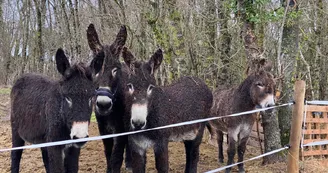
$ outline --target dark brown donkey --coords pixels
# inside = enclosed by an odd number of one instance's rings
[[[210,109],[212,105],[212,95],[211,91],[202,80],[195,77],[182,77],[171,85],[164,87],[158,87],[155,83],[154,72],[161,64],[163,57],[162,51],[160,49],[152,56],[148,62],[136,62],[134,57],[125,47],[122,54],[125,62],[130,67],[130,73],[125,90],[126,107],[125,124],[131,131],[143,129],[147,129],[170,124],[209,117],[210,113]],[[129,142],[132,158],[132,169],[134,173],[141,173],[145,172],[146,158],[146,149],[152,147],[154,150],[157,171],[161,173],[169,172],[168,153],[168,141],[183,141],[185,145],[186,157],[186,163],[185,172],[196,173],[199,156],[199,147],[201,143],[205,125],[204,123],[197,124],[141,133],[135,135],[129,136]]]
[[[95,109],[96,119],[97,119],[99,131],[101,135],[105,135],[115,133],[120,133],[125,132],[123,120],[124,110],[125,112],[124,103],[124,95],[125,79],[127,75],[127,66],[119,61],[119,57],[122,49],[126,41],[127,35],[126,27],[122,26],[119,31],[114,42],[110,45],[102,45],[99,40],[98,35],[93,24],[90,24],[87,30],[87,35],[89,46],[95,57],[104,57],[104,65],[102,70],[97,77],[99,87],[97,90],[97,95]],[[127,169],[129,169],[131,160],[127,143],[127,136],[123,136],[116,138],[104,139],[103,141],[107,163],[107,172],[111,172],[113,173],[120,172],[123,160],[124,149],[126,148],[125,164]]]
[[[275,85],[273,75],[269,72],[272,67],[262,67],[249,75],[239,86],[225,90],[216,90],[213,94],[213,106],[211,110],[211,116],[223,116],[236,113],[253,110],[257,108],[263,108],[273,106],[275,103],[274,99]],[[218,149],[218,154],[219,162],[223,163],[223,133],[228,133],[228,166],[234,162],[234,157],[236,148],[236,144],[238,141],[238,162],[244,161],[243,160],[244,153],[246,148],[246,144],[252,129],[256,117],[256,113],[251,115],[245,115],[234,117],[230,117],[210,122],[211,126],[217,129]],[[245,172],[243,164],[238,164],[239,172],[241,173]],[[226,169],[226,173],[230,172],[231,168]]]
[[[15,147],[23,146],[26,141],[34,144],[39,143],[88,137],[88,128],[92,110],[92,98],[95,94],[96,86],[93,81],[93,75],[99,72],[102,65],[103,59],[97,57],[91,62],[90,66],[86,66],[82,63],[71,66],[62,49],[58,49],[56,55],[57,70],[62,74],[62,79],[58,81],[52,80],[45,76],[34,74],[26,74],[16,80],[11,92],[11,116],[12,138],[12,146]],[[57,146],[46,148],[41,148],[43,161],[47,172],[56,173],[74,173],[78,172],[78,166],[80,147],[85,143],[76,143],[72,145]],[[11,173],[18,173],[22,152],[23,150],[11,151]]]

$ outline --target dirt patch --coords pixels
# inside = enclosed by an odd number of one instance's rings
[[[10,116],[9,112],[10,108],[10,93],[11,89],[8,87],[0,87],[0,121],[8,121]]]

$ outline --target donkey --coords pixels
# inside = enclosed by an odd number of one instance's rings
[[[84,138],[88,137],[88,128],[92,111],[92,98],[95,94],[96,86],[93,81],[93,76],[100,71],[102,65],[103,59],[98,57],[92,60],[91,64],[87,66],[83,63],[74,64],[72,67],[62,49],[58,49],[56,55],[56,61],[57,69],[62,76],[61,80],[52,80],[45,76],[37,74],[26,74],[16,80],[10,95],[11,99],[11,117],[12,139],[12,147],[18,147],[22,146],[27,142],[35,144],[40,143],[72,139]],[[46,172],[57,173],[61,173],[65,172],[69,173],[78,172],[78,165],[80,149],[85,143],[75,143],[72,145],[62,145],[45,148],[41,148],[43,160]],[[11,152],[11,173],[18,173],[21,157],[23,150],[16,150]]]
[[[101,135],[105,135],[115,133],[120,133],[125,132],[123,117],[125,111],[124,104],[124,94],[123,90],[125,85],[124,82],[127,75],[126,65],[120,63],[119,58],[122,48],[127,40],[127,31],[125,26],[122,26],[119,31],[114,42],[110,45],[102,45],[99,40],[96,30],[93,24],[90,24],[87,31],[88,44],[95,57],[100,57],[104,58],[104,65],[102,70],[98,75],[97,80],[99,87],[97,90],[95,110],[95,113],[98,124],[98,128]],[[126,146],[126,152],[125,163],[126,169],[130,169],[130,165],[131,159],[129,149],[127,145],[128,136],[124,136],[111,139],[104,139],[103,141],[107,163],[107,172],[120,172],[123,160],[124,150]]]
[[[174,83],[165,87],[159,87],[155,85],[155,80],[154,73],[159,67],[163,58],[163,54],[161,49],[157,50],[148,62],[137,62],[130,51],[124,48],[122,54],[124,60],[129,69],[129,76],[127,80],[127,84],[125,88],[126,114],[124,118],[125,126],[132,131],[143,129],[147,129],[165,125],[187,121],[209,117],[213,99],[211,91],[201,79],[194,77],[182,77]],[[134,173],[141,173],[145,172],[146,158],[146,152],[147,148],[153,147],[155,155],[156,167],[157,171],[165,173],[169,171],[168,154],[168,141],[183,141],[185,145],[186,157],[185,173],[196,173],[199,156],[199,150],[205,126],[205,122],[186,126],[182,126],[174,128],[146,132],[129,136],[129,143],[131,151],[132,161],[132,169]]]
[[[263,108],[272,106],[276,103],[274,102],[275,82],[273,76],[269,71],[271,70],[271,66],[262,66],[249,75],[239,86],[228,89],[219,89],[213,92],[213,106],[211,110],[211,116],[223,116],[235,113],[253,110],[257,108]],[[217,129],[218,155],[219,162],[223,163],[224,158],[222,145],[223,141],[223,133],[228,133],[228,160],[227,165],[233,164],[236,147],[235,146],[238,141],[238,162],[243,161],[244,153],[246,149],[246,144],[252,129],[254,123],[256,119],[256,114],[252,114],[250,115],[245,115],[234,117],[229,117],[213,121],[210,121],[211,126]],[[239,164],[238,167],[240,173],[245,172],[243,164]],[[227,168],[226,173],[230,172],[232,168]],[[208,131],[213,133],[213,129]]]

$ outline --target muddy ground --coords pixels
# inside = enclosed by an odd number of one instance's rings
[[[80,173],[104,173],[106,166],[103,150],[103,146],[101,141],[91,141],[86,144],[81,151],[80,162]],[[11,134],[9,118],[9,111],[10,107],[9,102],[9,90],[0,89],[0,148],[11,148]],[[24,151],[21,163],[21,173],[44,173],[45,171],[41,157],[41,153],[39,149],[29,149]],[[204,142],[202,142],[200,150],[200,158],[198,166],[198,172],[205,172],[225,165],[217,163],[217,148]],[[169,144],[169,154],[170,172],[179,173],[184,172],[185,156],[183,143],[174,142]],[[246,172],[251,173],[282,173],[286,172],[287,167],[286,163],[280,163],[263,166],[261,164],[261,159],[252,161],[245,163]],[[318,160],[308,160],[300,163],[303,172],[309,173],[311,172],[315,173],[328,172],[328,167],[323,166]],[[0,173],[10,172],[10,152],[0,153]],[[147,172],[151,173],[156,172],[153,151],[148,149],[147,156]],[[260,149],[258,148],[248,146],[245,156],[246,159],[256,156],[260,154]],[[90,124],[90,136],[94,136],[99,135],[96,122]],[[233,172],[238,172],[236,168],[233,168]],[[122,172],[127,172],[123,169],[122,167]]]

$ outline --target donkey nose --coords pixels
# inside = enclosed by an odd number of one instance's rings
[[[132,128],[136,130],[140,130],[144,128],[146,123],[143,121],[136,121],[132,120],[131,124],[132,122]]]
[[[73,136],[73,139],[81,139],[76,136]],[[83,138],[88,138],[89,136],[88,135]]]
[[[112,105],[112,104],[111,100],[110,102],[102,102],[98,101],[97,100],[96,105],[99,109],[105,110],[106,109],[110,109]]]

